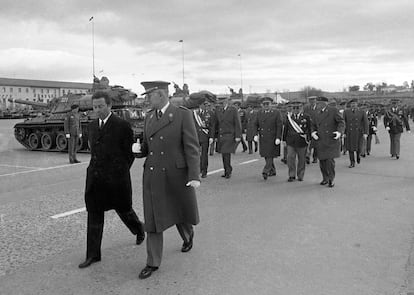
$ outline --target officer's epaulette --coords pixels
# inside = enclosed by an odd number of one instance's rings
[[[190,110],[186,107],[181,105],[181,106],[178,107],[181,108],[185,110]]]
[[[149,113],[155,110],[156,109],[152,108],[150,109],[149,109],[145,112],[148,113]]]

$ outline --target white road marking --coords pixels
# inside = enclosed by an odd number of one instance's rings
[[[71,215],[85,211],[87,209],[84,207],[82,208],[81,208],[69,211],[51,216],[51,218],[55,219],[68,216]],[[242,165],[252,163],[257,161],[260,159],[255,159],[251,160],[239,163],[238,165]],[[211,175],[225,170],[222,168],[220,169],[219,169],[211,171],[208,172],[207,175]]]
[[[0,164],[0,167],[4,167],[19,168],[31,169],[35,169],[38,170],[43,168],[40,167],[34,167],[24,166],[14,165]]]
[[[27,174],[27,173],[43,171],[49,170],[56,169],[73,166],[75,165],[79,165],[86,164],[86,162],[82,162],[82,163],[73,164],[69,164],[57,166],[43,168],[39,168],[32,170],[17,172],[13,173],[5,174],[0,175],[0,177],[11,176],[22,174]]]
[[[260,159],[255,159],[251,160],[239,163],[239,165],[242,165],[252,163],[257,161]]]
[[[84,207],[80,208],[73,210],[58,214],[51,216],[51,218],[56,219],[78,213],[85,211],[87,210],[85,209],[87,208]]]

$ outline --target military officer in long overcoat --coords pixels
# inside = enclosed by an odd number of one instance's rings
[[[232,173],[231,158],[231,154],[235,152],[238,142],[241,140],[242,132],[240,118],[238,112],[236,108],[230,104],[230,99],[227,97],[221,97],[220,100],[222,104],[222,107],[217,108],[214,116],[215,122],[212,126],[212,134],[215,134],[217,130],[217,151],[222,154],[222,157],[224,169],[224,173],[222,177],[229,179]]]
[[[100,91],[93,93],[92,100],[93,109],[99,117],[88,125],[88,135],[89,145],[91,152],[91,158],[87,171],[85,191],[85,199],[87,214],[87,247],[86,260],[78,266],[81,268],[85,268],[96,262],[101,260],[101,245],[104,223],[104,212],[109,210],[114,209],[127,227],[136,237],[136,243],[141,244],[145,238],[145,233],[141,222],[132,207],[132,189],[130,175],[130,168],[134,160],[134,157],[131,149],[133,142],[133,132],[128,122],[111,113],[111,99],[107,92]]]
[[[346,148],[349,153],[350,164],[349,167],[351,168],[355,167],[355,154],[356,156],[356,160],[359,165],[360,161],[362,142],[364,140],[368,137],[368,120],[366,114],[363,110],[358,109],[358,103],[356,99],[352,99],[350,102],[350,108],[345,110],[343,114],[344,119],[345,123],[345,131],[344,135],[346,136]]]
[[[200,184],[200,165],[199,143],[192,112],[184,107],[178,107],[169,103],[168,94],[168,82],[155,81],[141,83],[145,88],[151,104],[152,110],[148,112],[145,118],[143,140],[137,157],[145,157],[143,176],[143,205],[145,221],[145,230],[147,234],[147,260],[146,265],[139,274],[140,279],[148,278],[160,266],[163,248],[163,232],[172,226],[176,226],[180,235],[184,242],[181,248],[181,252],[189,252],[193,246],[194,231],[193,226],[199,224],[199,215],[195,190]]]
[[[385,128],[389,133],[390,139],[390,151],[391,157],[396,157],[394,158],[399,159],[400,155],[400,141],[401,135],[405,127],[408,132],[410,132],[410,127],[408,119],[406,115],[401,107],[399,107],[400,100],[396,99],[391,99],[391,105],[390,109],[386,111],[385,115],[383,120]]]
[[[283,123],[281,113],[277,110],[270,107],[272,99],[268,97],[265,97],[262,102],[262,109],[258,111],[256,121],[256,127],[258,131],[259,148],[259,152],[261,157],[265,158],[265,165],[262,171],[262,175],[265,180],[270,176],[276,175],[276,169],[274,163],[274,158],[280,156],[280,145],[282,137],[282,133]]]
[[[311,136],[317,141],[318,155],[320,164],[320,168],[323,179],[320,183],[322,185],[328,184],[329,187],[334,187],[335,171],[335,160],[333,159],[340,157],[340,137],[344,130],[344,119],[336,108],[328,106],[328,99],[321,96],[317,98],[318,110],[312,123],[312,131]]]
[[[73,104],[71,107],[71,111],[65,116],[64,123],[64,130],[68,143],[68,148],[69,162],[72,164],[81,162],[76,158],[76,153],[78,138],[82,138],[82,131],[81,127],[79,109],[79,105]]]
[[[257,115],[257,111],[253,109],[251,105],[249,104],[246,110],[246,114],[245,118],[246,122],[246,139],[248,146],[249,154],[253,154],[253,141],[254,143],[254,152],[257,152],[258,148],[258,142],[254,141],[254,136],[257,135],[256,120]]]
[[[295,180],[297,175],[298,181],[303,181],[306,164],[306,152],[311,135],[311,120],[310,115],[303,113],[302,102],[294,102],[291,104],[292,108],[292,113],[287,113],[284,121],[283,134],[283,141],[287,146],[287,154],[288,176],[289,176],[288,181],[291,182]]]

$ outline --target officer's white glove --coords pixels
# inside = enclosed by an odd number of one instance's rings
[[[66,134],[66,138],[70,138],[70,134]]]
[[[369,134],[363,134],[363,138],[366,139],[367,139],[368,135]]]
[[[209,144],[211,144],[215,141],[214,140],[213,138],[209,138]]]
[[[258,142],[258,136],[256,134],[253,139],[255,142]]]
[[[390,127],[386,127],[385,130],[388,131],[390,130]]]
[[[235,138],[235,141],[238,142],[242,139],[240,138]]]
[[[336,131],[332,133],[336,135],[335,136],[334,139],[337,140],[341,137],[341,133],[337,131]]]
[[[132,152],[135,153],[141,153],[141,147],[140,140],[138,137],[136,144],[135,142],[132,146]]]
[[[194,188],[198,188],[200,185],[201,184],[200,181],[196,180],[193,180],[189,181],[186,185],[186,186],[190,186]]]
[[[82,134],[79,134],[80,139],[82,136]]]
[[[410,134],[412,132],[409,130],[406,131]]]
[[[275,143],[275,145],[280,145],[281,141],[279,138],[276,138]]]
[[[318,140],[319,138],[317,134],[317,131],[315,131],[311,133],[311,135],[314,140]]]
[[[373,126],[372,129],[373,131],[377,131],[377,127],[375,126]]]

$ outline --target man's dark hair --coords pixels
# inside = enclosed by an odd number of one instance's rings
[[[104,98],[107,105],[111,105],[112,103],[111,99],[108,93],[109,92],[102,91],[99,91],[95,92],[92,96],[92,100],[102,98]]]

